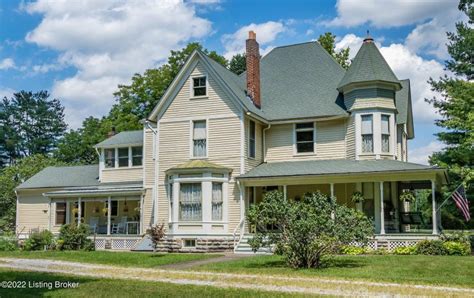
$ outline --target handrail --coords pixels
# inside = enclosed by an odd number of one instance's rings
[[[234,250],[235,250],[237,244],[239,243],[243,236],[243,232],[242,234],[244,224],[245,222],[245,217],[243,217],[240,221],[238,225],[234,228],[233,234],[233,238]],[[240,231],[239,242],[236,243],[236,234],[240,227]]]

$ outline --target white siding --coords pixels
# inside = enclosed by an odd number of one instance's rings
[[[104,169],[102,172],[102,177],[101,183],[117,182],[124,182],[128,181],[132,182],[137,181],[143,181],[143,167],[135,167],[133,168],[126,168]]]

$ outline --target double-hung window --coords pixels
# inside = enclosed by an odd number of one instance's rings
[[[202,221],[202,196],[201,183],[180,183],[179,210],[179,220],[184,221]]]
[[[381,138],[382,152],[386,153],[390,152],[390,116],[388,115],[382,115],[381,118]]]
[[[143,148],[140,146],[138,147],[132,147],[132,166],[141,166],[143,162],[142,159],[143,152]]]
[[[295,126],[296,149],[296,153],[314,153],[314,124],[313,122],[310,122],[306,123],[297,123]]]
[[[104,150],[105,162],[105,167],[108,168],[114,168],[115,166],[115,149],[106,149]]]
[[[66,222],[66,203],[64,202],[57,202],[56,205],[56,219],[55,221],[56,225],[64,225]]]
[[[121,167],[128,167],[129,165],[129,148],[127,147],[125,148],[118,148],[118,166]]]
[[[223,196],[222,189],[223,183],[213,182],[212,185],[212,220],[214,220],[219,221],[223,219]]]
[[[361,126],[362,148],[362,152],[365,153],[372,153],[374,149],[373,140],[373,115],[362,115],[361,118]]]
[[[201,120],[197,121],[193,121],[193,140],[192,138],[193,146],[193,157],[206,157],[207,155],[207,133],[206,120]]]
[[[198,77],[192,78],[193,86],[192,90],[193,94],[193,98],[194,97],[206,96],[207,92],[206,87],[206,77],[204,76],[200,77]]]
[[[248,154],[250,158],[255,158],[256,150],[256,126],[254,121],[250,120],[249,125],[249,134],[248,147],[249,145],[248,151],[249,149]]]

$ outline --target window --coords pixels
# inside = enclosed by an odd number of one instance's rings
[[[105,163],[105,167],[108,168],[114,168],[115,166],[115,149],[105,149],[104,151]]]
[[[179,212],[179,219],[183,221],[202,221],[202,198],[201,183],[183,183],[180,185]]]
[[[218,221],[223,219],[223,199],[222,188],[223,184],[214,182],[212,184],[212,220],[214,220]]]
[[[118,166],[121,167],[128,167],[129,165],[129,152],[128,148],[119,148],[118,151]]]
[[[307,123],[300,123],[296,124],[295,128],[296,140],[296,153],[314,153],[314,124],[313,122],[309,122]]]
[[[251,120],[250,119],[249,126],[249,139],[248,143],[249,149],[248,154],[250,158],[255,158],[256,150],[256,129],[255,122]]]
[[[60,202],[56,203],[56,219],[55,221],[56,225],[64,225],[66,222],[66,203],[58,203]]]
[[[111,203],[111,216],[118,216],[118,201],[114,200],[112,200]],[[108,203],[106,200],[105,204],[105,208],[108,208]]]
[[[183,246],[187,248],[197,247],[196,246],[196,240],[194,239],[184,239],[183,242]]]
[[[362,146],[362,152],[365,153],[369,153],[373,152],[373,116],[371,115],[362,115],[361,118],[361,124]]]
[[[206,140],[207,136],[206,127],[206,120],[202,120],[198,121],[193,121],[193,157],[206,157],[207,153],[207,144]]]
[[[382,128],[381,126],[382,142],[382,152],[390,152],[390,116],[388,115],[382,115],[381,118],[381,122]]]
[[[193,97],[206,96],[206,78],[205,76],[203,77],[197,77],[192,79],[193,85]]]
[[[132,147],[132,166],[141,166],[143,161],[142,160],[143,151],[141,146],[139,147]]]

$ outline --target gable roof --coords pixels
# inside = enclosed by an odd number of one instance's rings
[[[354,83],[362,82],[379,81],[394,83],[400,87],[400,83],[396,76],[378,49],[374,42],[364,42],[352,62],[349,68],[342,79],[339,83],[338,88],[340,90],[345,86]]]
[[[406,79],[404,80],[400,80],[401,85],[402,89],[396,92],[395,97],[395,102],[398,113],[396,117],[397,124],[407,124],[407,134],[409,139],[412,139],[414,136],[414,131],[412,109],[410,80]]]
[[[94,146],[96,148],[111,147],[123,145],[142,145],[143,143],[143,130],[136,130],[134,131],[124,131],[117,134],[99,143]]]
[[[71,187],[94,186],[99,185],[98,177],[99,175],[99,165],[88,165],[86,166],[77,166],[55,167],[47,167],[26,181],[20,184],[16,189],[49,188],[64,187]]]

